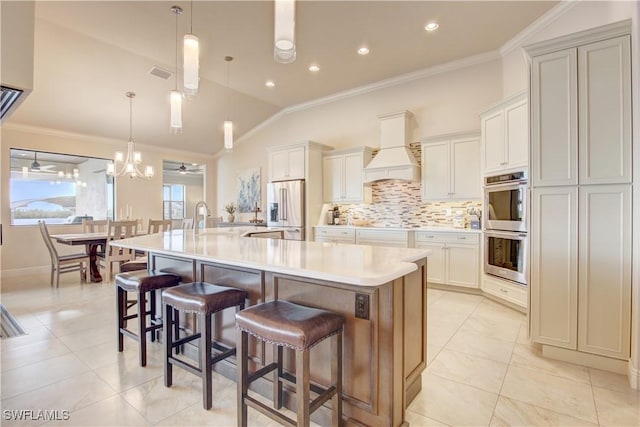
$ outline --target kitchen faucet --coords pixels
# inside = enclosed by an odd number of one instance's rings
[[[203,206],[206,210],[206,214],[203,214],[204,226],[205,229],[206,227],[206,218],[210,215],[210,211],[206,202],[201,200],[196,203],[194,209],[194,234],[198,234],[199,232],[200,225],[199,224],[199,208]]]

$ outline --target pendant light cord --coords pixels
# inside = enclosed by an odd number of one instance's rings
[[[133,143],[132,132],[132,109],[133,97],[131,96],[129,96],[130,102],[130,134],[129,141],[132,141]]]
[[[176,73],[175,84],[175,89],[177,92],[178,88],[178,17],[179,13],[176,13],[176,33],[175,54]]]
[[[191,0],[190,5],[191,12],[190,21],[190,34],[193,34],[193,0]]]

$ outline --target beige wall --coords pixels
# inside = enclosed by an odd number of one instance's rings
[[[35,3],[31,1],[2,1],[0,5],[1,22],[0,33],[2,56],[1,70],[0,75],[2,84],[30,92],[33,86],[34,42],[34,19]]]
[[[164,180],[164,184],[180,184],[185,186],[185,218],[192,218],[195,205],[198,201],[203,200],[204,194],[204,177],[200,175],[165,175]],[[220,216],[211,211],[212,216]]]
[[[410,110],[415,116],[414,142],[429,136],[468,130],[479,129],[480,125],[478,113],[484,108],[500,99],[502,88],[501,63],[498,59],[430,76],[289,113],[282,114],[241,140],[231,153],[223,153],[217,161],[217,181],[231,184],[218,186],[217,206],[223,206],[228,200],[236,200],[236,175],[245,168],[261,168],[262,194],[262,210],[266,212],[267,148],[293,144],[300,141],[311,140],[339,149],[367,145],[373,147],[379,147],[379,124],[378,115],[402,110]],[[239,220],[247,220],[252,214],[244,214]]]
[[[123,151],[126,147],[126,141],[115,141],[83,135],[67,134],[62,132],[5,125],[1,129],[0,148],[1,159],[0,174],[1,216],[3,227],[3,245],[1,255],[2,275],[20,274],[37,269],[42,270],[50,265],[49,257],[38,230],[35,226],[10,227],[9,182],[10,169],[9,154],[10,148],[20,148],[106,158],[111,158],[116,150]],[[143,164],[151,164],[157,173],[149,180],[144,179],[116,178],[115,212],[129,204],[132,208],[134,217],[143,219],[158,218],[162,216],[162,161],[179,159],[186,162],[205,163],[208,172],[215,168],[212,156],[160,149],[137,142],[135,147],[142,152]],[[49,227],[51,234],[80,232],[80,225],[58,225]],[[204,185],[207,200],[214,200],[215,196],[214,185]],[[80,248],[59,246],[61,253],[77,252]]]

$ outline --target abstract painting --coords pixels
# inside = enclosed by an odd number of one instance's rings
[[[237,204],[239,213],[246,213],[253,212],[256,207],[260,205],[260,186],[261,182],[260,175],[260,168],[244,169],[238,176],[237,186],[238,184],[238,195]]]

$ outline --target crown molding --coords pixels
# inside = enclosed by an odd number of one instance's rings
[[[577,5],[583,1],[581,0],[563,0],[558,4],[542,16],[528,26],[522,31],[504,44],[499,50],[501,56],[503,57],[511,53],[515,50],[522,47],[526,42],[530,38],[544,28]]]
[[[316,99],[311,101],[290,106],[279,111],[244,134],[234,142],[237,144],[249,138],[285,115],[360,95],[395,86],[428,77],[470,67],[476,65],[496,60],[501,58],[499,51],[491,51],[485,53],[479,54],[405,74],[386,79],[372,84],[366,85],[340,92],[324,97]],[[224,154],[224,150],[221,150],[213,156],[218,158]]]
[[[117,139],[87,134],[83,134],[56,129],[24,124],[12,123],[2,124],[2,129],[12,130],[40,135],[51,136],[80,141],[85,143],[89,140],[102,144],[109,145],[118,148],[126,147],[126,141]],[[174,155],[191,157],[195,154],[208,159],[212,159],[216,158],[213,154],[199,153],[171,148],[161,147],[141,143],[136,141],[135,143],[136,147],[149,151]]]

